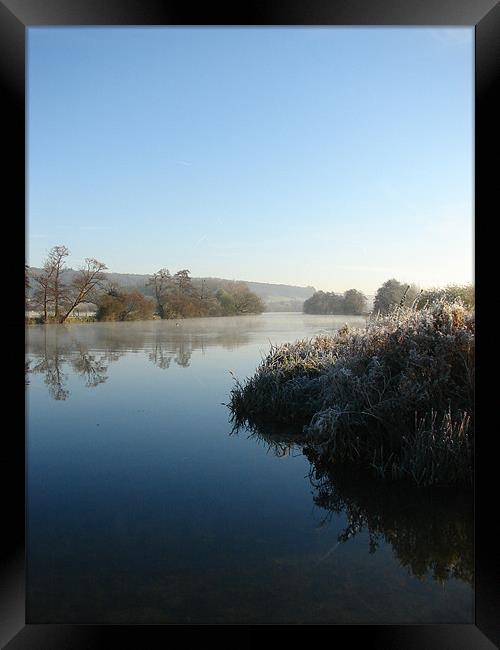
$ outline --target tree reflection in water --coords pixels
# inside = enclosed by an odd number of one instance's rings
[[[85,378],[85,385],[88,387],[94,387],[106,381],[108,377],[105,373],[106,373],[108,366],[104,355],[99,357],[97,357],[86,350],[80,349],[76,355],[73,355],[68,359],[75,373]]]
[[[473,527],[473,498],[471,492],[464,489],[418,488],[379,481],[347,467],[336,464],[321,464],[319,452],[302,437],[296,434],[262,431],[254,428],[250,435],[266,445],[269,451],[279,456],[303,453],[310,463],[309,478],[314,491],[313,502],[326,512],[321,524],[326,525],[337,515],[345,515],[347,523],[337,538],[339,543],[345,543],[363,531],[367,532],[369,540],[369,553],[375,553],[382,542],[389,543],[398,561],[411,575],[423,580],[429,577],[440,583],[456,578],[472,586],[474,582]]]
[[[420,489],[379,482],[337,465],[321,465],[318,452],[297,432],[271,431],[267,429],[252,432],[256,440],[268,447],[271,452],[279,456],[304,454],[310,464],[310,480],[313,487],[313,502],[322,510],[324,526],[341,515],[346,520],[338,536],[338,543],[346,543],[364,530],[368,537],[368,550],[373,553],[386,544],[390,545],[397,560],[412,575],[420,579],[429,578],[441,582],[455,578],[473,586],[473,510],[471,494],[453,489]],[[127,354],[145,355],[148,360],[162,370],[177,365],[183,368],[189,365],[193,353],[211,346],[219,346],[229,349],[248,344],[256,325],[243,332],[238,322],[232,324],[182,322],[179,327],[157,323],[124,323],[83,326],[37,326],[28,332],[29,348],[26,373],[42,374],[53,400],[68,400],[67,378],[74,373],[88,388],[95,388],[107,381],[109,366]]]
[[[49,393],[52,398],[59,401],[68,399],[70,393],[66,386],[68,375],[64,368],[70,368],[74,374],[84,378],[86,387],[95,387],[105,382],[108,377],[106,373],[110,362],[115,361],[123,354],[110,353],[91,353],[84,345],[69,345],[68,341],[59,341],[57,336],[49,337],[46,330],[43,336],[35,345],[31,344],[30,349],[31,358],[26,362],[26,373],[40,374],[44,375],[44,382],[48,387]]]
[[[169,369],[172,359],[172,355],[163,349],[161,342],[156,342],[156,343],[152,350],[148,355],[149,360],[153,362],[155,366],[161,369]]]
[[[30,367],[29,372],[36,374],[43,374],[45,383],[48,387],[49,393],[52,398],[56,400],[65,400],[69,396],[69,392],[64,386],[67,380],[67,374],[63,373],[62,366],[66,360],[62,356],[57,350],[50,353],[48,351],[41,357],[35,360],[34,365]]]
[[[108,364],[115,362],[127,353],[144,353],[155,366],[163,370],[171,367],[172,362],[183,368],[189,367],[193,352],[199,350],[204,354],[206,346],[218,346],[230,350],[248,344],[250,337],[249,331],[242,331],[238,319],[203,319],[204,323],[186,321],[162,323],[106,323],[93,326],[58,325],[36,326],[28,330],[29,348],[26,364],[26,384],[29,384],[28,374],[44,374],[52,399],[65,400],[71,395],[66,387],[69,371],[83,378],[87,387],[92,388],[107,381]],[[258,328],[258,322],[251,322],[252,331]]]
[[[168,345],[158,337],[155,341],[152,349],[148,354],[148,358],[158,367],[162,369],[167,369],[170,367],[172,360],[179,366],[184,368],[189,367],[192,354],[194,349],[192,342],[180,339],[172,345],[170,341]]]

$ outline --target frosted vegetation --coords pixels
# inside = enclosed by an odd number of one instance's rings
[[[475,325],[474,313],[458,298],[451,301],[443,295],[419,305],[415,302],[410,306],[399,305],[382,314],[371,317],[364,329],[341,328],[334,336],[321,336],[272,347],[251,378],[242,383],[237,380],[231,393],[230,406],[235,428],[246,426],[255,430],[285,429],[302,437],[323,462],[355,465],[383,479],[407,481],[421,486],[455,484],[473,484],[474,418],[473,412]]]

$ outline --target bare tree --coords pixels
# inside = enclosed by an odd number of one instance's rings
[[[34,286],[34,291],[30,303],[32,306],[41,310],[43,314],[43,321],[47,323],[48,313],[48,290],[50,278],[46,275],[45,270],[39,275],[33,276]]]
[[[33,274],[34,286],[33,302],[43,313],[43,318],[44,322],[48,322],[49,311],[54,312],[54,319],[59,320],[61,306],[66,298],[66,293],[67,289],[62,280],[62,274],[65,267],[65,259],[69,254],[69,249],[65,246],[55,246],[50,250],[41,272],[37,274]]]
[[[104,294],[108,295],[114,298],[119,298],[122,292],[120,286],[116,282],[109,280],[108,280],[103,287],[103,290]]]
[[[207,297],[205,293],[205,282],[206,282],[204,278],[201,279],[200,296],[200,300],[204,301]]]
[[[49,292],[52,298],[54,313],[54,317],[56,321],[60,321],[60,311],[62,303],[66,300],[66,291],[67,287],[63,284],[61,275],[65,267],[65,259],[69,254],[69,250],[66,246],[60,245],[52,248],[49,255],[46,265],[50,271],[50,283]]]
[[[46,261],[40,274],[32,274],[33,283],[34,290],[32,298],[32,305],[42,311],[43,315],[43,322],[47,323],[49,310],[52,305],[52,277],[53,269],[47,261]]]
[[[172,278],[168,269],[162,268],[151,277],[146,284],[146,286],[152,286],[156,303],[157,314],[163,319],[165,317],[165,305],[167,293],[172,283]]]
[[[173,276],[173,280],[179,294],[190,294],[193,289],[190,276],[190,272],[187,268],[179,271]]]
[[[77,306],[83,302],[92,300],[95,296],[96,290],[102,287],[106,276],[101,272],[108,268],[104,263],[92,258],[86,258],[84,267],[77,273],[72,282],[65,298],[65,303],[64,312],[59,317],[58,322],[63,323]]]

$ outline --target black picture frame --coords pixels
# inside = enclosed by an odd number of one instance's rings
[[[23,369],[24,305],[20,255],[25,243],[25,36],[28,27],[48,25],[380,25],[475,26],[476,43],[475,56],[476,86],[475,121],[475,205],[476,241],[484,225],[485,231],[496,199],[499,168],[499,100],[494,96],[495,83],[500,77],[500,3],[494,0],[388,0],[294,1],[247,3],[223,9],[209,2],[201,10],[186,3],[147,0],[21,0],[0,0],[0,79],[3,114],[2,135],[4,166],[2,189],[5,222],[10,228],[5,247],[14,259],[11,268],[16,269],[6,287],[9,309],[6,318],[9,344],[5,352],[8,370],[6,412],[18,405],[12,425],[4,426],[2,462],[4,530],[0,585],[0,644],[10,650],[25,648],[70,649],[105,647],[125,641],[137,647],[164,647],[172,630],[186,626],[44,625],[25,624],[25,428],[20,414],[24,408],[24,374]],[[440,648],[478,650],[498,647],[500,643],[500,586],[496,545],[500,533],[495,495],[496,465],[493,448],[494,431],[482,416],[484,409],[478,408],[477,426],[475,497],[475,540],[476,600],[475,623],[470,625],[328,626],[334,642],[342,635],[352,644],[358,642],[387,650],[393,648]],[[481,265],[476,253],[475,272],[479,309],[478,365],[488,353],[482,328],[482,297],[486,291],[476,280]],[[488,388],[476,391],[476,405],[488,404]]]

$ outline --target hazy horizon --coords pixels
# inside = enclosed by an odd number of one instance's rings
[[[28,97],[27,256],[30,266],[41,266],[50,247],[63,243],[72,251],[67,264],[76,269],[86,256],[104,261],[111,273],[150,274],[164,266],[173,272],[187,267],[194,277],[213,277],[299,286],[338,292],[356,288],[371,296],[389,278],[428,287],[473,283],[473,174],[474,28],[28,28]]]
[[[316,291],[332,292],[337,293],[342,293],[349,289],[358,289],[368,296],[375,297],[376,291],[371,292],[362,290],[357,287],[352,286],[342,290],[331,287],[327,289],[319,286],[287,283],[255,280],[246,278],[227,277],[213,276],[215,275],[198,276],[191,274],[191,277],[195,279],[205,278],[207,279],[237,281],[249,283],[274,285],[292,286],[302,289],[312,288]],[[403,284],[415,284],[422,289],[431,289],[448,286],[461,283],[447,283],[447,285],[420,285],[404,278],[396,278],[388,276],[384,281],[392,279],[398,280]],[[147,272],[141,272],[133,273],[125,271],[118,271],[107,269],[102,273],[107,274],[115,274],[131,276],[136,275],[140,277],[145,276],[152,276],[155,271]],[[69,264],[63,270],[77,272],[78,268]],[[30,268],[41,269],[42,265],[30,265]],[[474,284],[471,282],[466,282],[462,284]],[[177,269],[173,270],[169,269],[173,274]]]

